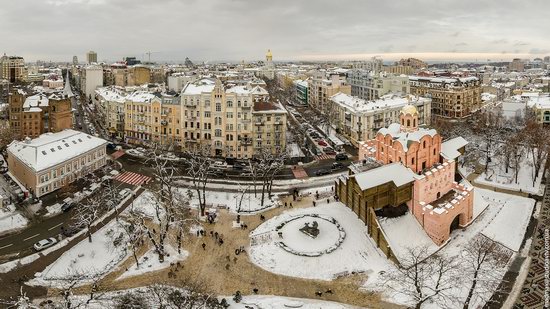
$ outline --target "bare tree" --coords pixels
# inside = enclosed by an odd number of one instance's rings
[[[505,268],[510,256],[510,252],[494,241],[482,235],[481,234],[467,245],[462,255],[462,274],[467,276],[470,279],[465,283],[468,288],[468,293],[464,302],[463,308],[467,309],[473,306],[477,302],[486,303],[494,293],[501,281],[498,270],[501,270]]]
[[[20,287],[20,292],[19,294],[15,299],[7,301],[0,301],[0,304],[6,305],[8,309],[38,309],[39,307],[32,304],[31,300],[26,294],[23,290],[23,286]]]
[[[549,148],[550,132],[535,121],[529,119],[524,130],[525,142],[527,149],[531,156],[533,164],[533,187],[535,185],[538,175],[542,168],[544,163],[548,157]]]
[[[75,217],[75,224],[78,228],[83,226],[87,229],[87,233],[89,242],[92,242],[92,234],[91,227],[94,222],[98,219],[105,209],[104,202],[100,194],[94,194],[80,202],[77,208],[77,213]]]
[[[211,175],[211,170],[213,162],[209,157],[211,150],[211,146],[206,144],[201,144],[201,145],[186,153],[184,159],[183,158],[186,173],[192,178],[192,186],[199,200],[200,216],[205,216],[206,200],[206,185],[207,185]]]
[[[284,168],[284,161],[286,157],[286,153],[282,152],[279,148],[274,151],[270,149],[262,149],[256,156],[257,161],[255,162],[256,166],[254,169],[258,172],[258,176],[262,183],[261,200],[261,206],[263,206],[265,202],[265,198],[266,194],[271,196],[272,185],[275,175],[279,172]]]
[[[18,138],[18,135],[10,128],[9,123],[8,121],[2,121],[4,120],[0,121],[0,152],[3,152],[10,143],[14,140]]]
[[[121,219],[118,223],[122,230],[124,234],[124,238],[131,250],[137,267],[139,267],[139,260],[137,254],[138,250],[143,244],[145,236],[145,230],[135,216],[130,216],[123,221]]]
[[[404,295],[414,302],[414,308],[421,308],[424,303],[433,302],[438,304],[444,307],[454,301],[453,290],[456,286],[457,282],[457,273],[456,275],[457,264],[454,260],[438,254],[429,255],[426,246],[409,248],[406,256],[400,260],[401,264],[382,275],[384,286],[395,293]]]

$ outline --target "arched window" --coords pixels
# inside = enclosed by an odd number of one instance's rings
[[[404,120],[402,117],[401,122],[402,127],[404,124]]]
[[[413,126],[416,127],[416,119],[413,119]]]
[[[410,119],[407,119],[407,127],[410,127]]]
[[[426,148],[426,141],[423,141],[423,148]]]

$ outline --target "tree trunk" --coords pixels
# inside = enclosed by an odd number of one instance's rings
[[[135,260],[136,264],[136,267],[139,268],[139,261],[137,255],[136,249],[133,245],[133,256]]]
[[[88,239],[91,244],[92,241],[92,235],[90,227],[91,229],[91,225],[88,225],[87,231],[88,233]]]

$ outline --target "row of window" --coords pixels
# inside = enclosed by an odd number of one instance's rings
[[[56,178],[59,176],[63,176],[73,171],[77,171],[88,163],[89,163],[105,155],[105,149],[100,149],[92,153],[76,159],[71,162],[65,163],[67,164],[63,166],[49,171],[40,175],[39,176],[39,183],[44,183]],[[105,161],[102,158],[101,161]]]

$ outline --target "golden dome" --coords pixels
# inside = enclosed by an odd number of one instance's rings
[[[266,57],[272,57],[272,54],[270,49],[269,48],[267,54],[266,52]]]
[[[418,112],[415,106],[408,104],[401,109],[400,113],[403,114],[417,115],[418,113]]]

